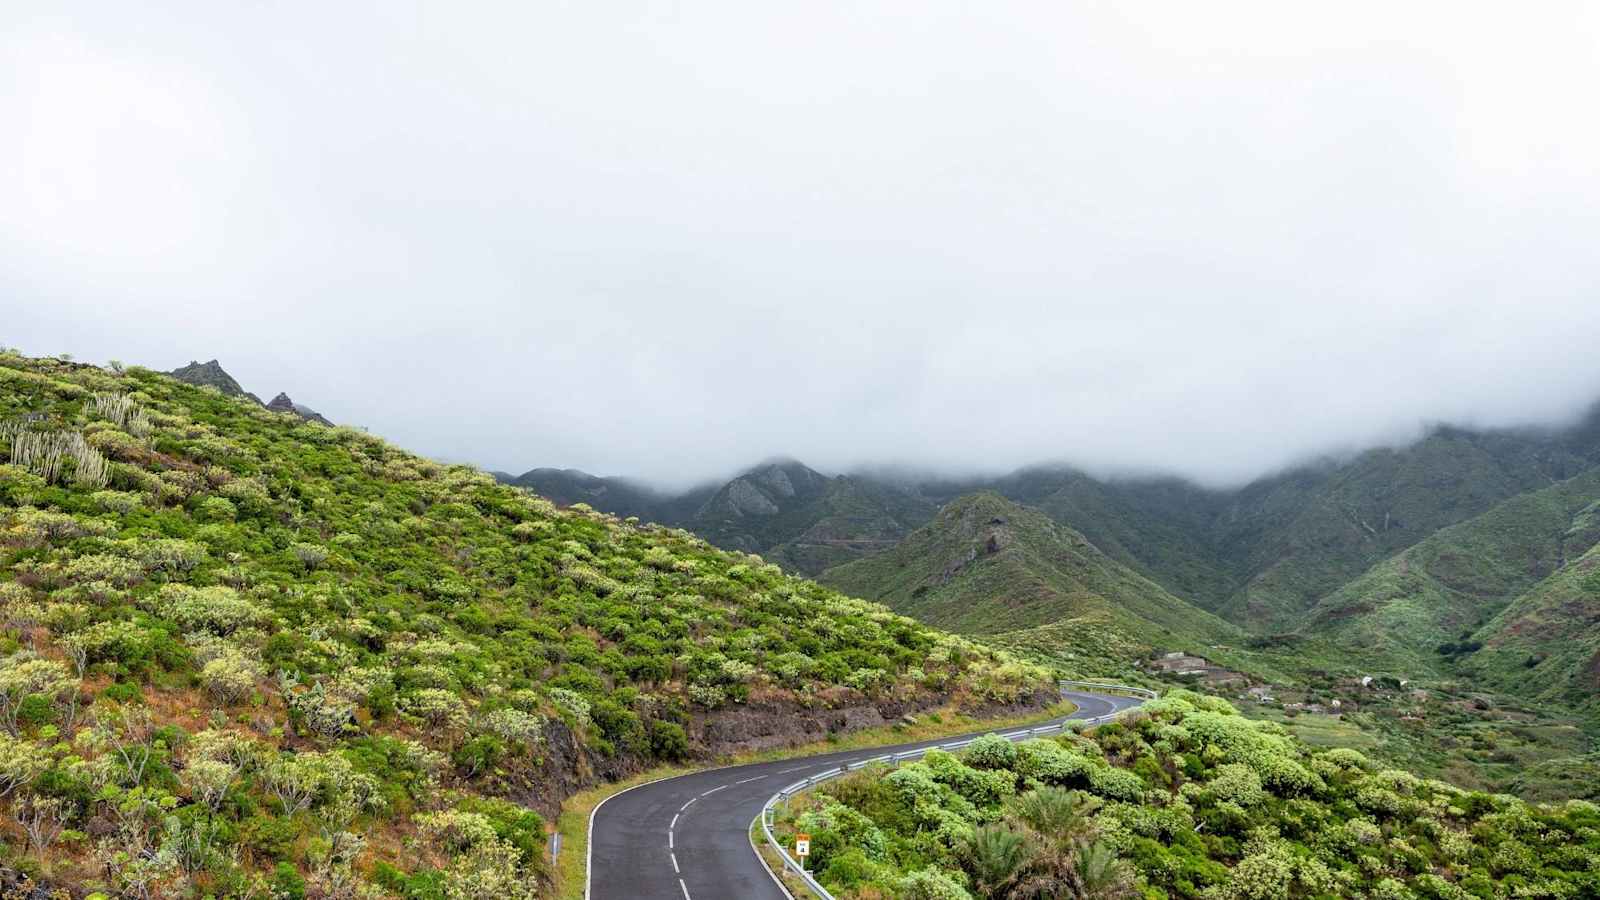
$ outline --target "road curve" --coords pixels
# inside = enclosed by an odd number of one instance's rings
[[[938,745],[962,738],[949,737],[925,742],[838,752],[804,758],[715,769],[645,784],[614,795],[596,808],[589,821],[588,898],[592,900],[637,900],[643,898],[698,900],[785,900],[786,896],[751,848],[748,830],[767,799],[785,786],[844,764],[893,752]],[[1067,719],[1095,718],[1140,704],[1137,698],[1063,690],[1063,696],[1079,706]]]

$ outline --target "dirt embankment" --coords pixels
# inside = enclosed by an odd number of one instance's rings
[[[687,727],[693,760],[707,763],[736,754],[803,745],[824,739],[830,734],[841,735],[894,723],[906,715],[945,707],[952,701],[949,696],[931,695],[913,700],[888,700],[828,709],[808,708],[792,702],[760,701],[694,715]],[[508,798],[534,809],[553,821],[567,797],[598,784],[626,778],[647,769],[653,760],[623,752],[608,756],[579,743],[572,731],[556,720],[546,727],[544,764],[507,792]],[[1015,717],[1041,711],[1061,699],[1049,690],[1042,690],[1014,704],[991,703],[963,706],[962,713],[979,718]]]

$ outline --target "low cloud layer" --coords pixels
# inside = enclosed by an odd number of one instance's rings
[[[1518,8],[1448,4],[1021,4],[622,4],[69,4],[0,14],[0,344],[169,368],[212,356],[263,397],[279,392],[425,453],[516,471],[550,464],[685,484],[781,452],[833,470],[873,461],[994,471],[1044,459],[1233,482],[1315,453],[1407,439],[1428,421],[1486,425],[1561,422],[1600,396],[1599,120],[1592,115],[1600,16],[1583,2]]]

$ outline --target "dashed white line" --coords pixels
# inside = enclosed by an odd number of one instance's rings
[[[669,851],[675,849],[674,842],[674,837],[673,833],[670,829],[668,833],[669,841]]]
[[[681,878],[679,878],[679,883],[685,900],[692,900],[686,886]]]
[[[760,775],[745,779],[735,782],[735,784],[743,784],[766,778],[768,775]]]
[[[692,798],[680,807],[680,812],[686,811],[688,807],[698,799],[698,797]]]
[[[777,772],[776,774],[786,774],[801,770],[808,767],[804,766],[797,766],[799,767],[794,767]]]
[[[669,831],[675,828],[677,822],[679,818],[679,814],[675,814],[672,819],[669,825]]]
[[[680,871],[678,862],[674,853],[669,852],[674,870],[675,874],[679,873]]]
[[[729,787],[725,784],[702,793],[699,797],[704,797]]]

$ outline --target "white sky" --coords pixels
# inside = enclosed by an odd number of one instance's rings
[[[684,483],[784,452],[826,469],[873,461],[989,471],[1054,458],[1104,469],[1168,469],[1212,482],[1237,480],[1318,452],[1404,439],[1429,420],[1488,425],[1560,421],[1600,395],[1600,115],[1600,7],[1582,3],[681,3],[68,3],[0,8],[0,343],[168,368],[214,357],[263,398],[277,392],[426,453],[512,470],[554,464]]]

